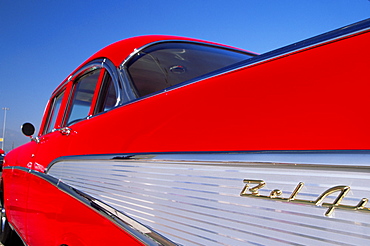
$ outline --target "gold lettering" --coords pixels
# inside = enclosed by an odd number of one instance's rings
[[[367,198],[363,198],[358,204],[356,207],[357,210],[364,209],[365,209],[365,205],[368,203],[368,199]]]
[[[256,196],[260,193],[259,192],[258,190],[265,186],[265,181],[261,180],[250,180],[244,179],[244,181],[245,185],[240,194],[245,196],[252,195]],[[249,188],[249,184],[259,184],[251,188]],[[248,194],[247,191],[251,192],[251,194]]]
[[[290,201],[295,199],[296,195],[300,192],[304,185],[304,184],[303,182],[299,182],[299,183],[295,189],[292,193],[289,198]]]
[[[276,189],[272,191],[271,192],[269,196],[271,198],[276,198],[278,196],[282,195],[282,191],[278,189]]]
[[[329,208],[326,212],[325,215],[327,216],[331,216],[334,210],[340,203],[350,190],[350,187],[346,186],[336,186],[329,189],[324,192],[316,199],[315,204],[317,206],[322,203],[325,198],[335,192],[341,191],[337,197],[334,201],[333,203],[325,203],[326,206],[329,206]]]
[[[341,204],[342,201],[347,194],[350,190],[350,186],[337,186],[330,188],[325,191],[315,200],[308,200],[296,199],[296,197],[303,187],[304,183],[300,181],[288,198],[280,197],[283,193],[281,190],[277,189],[272,190],[268,196],[259,194],[259,190],[266,185],[265,181],[261,180],[254,180],[244,179],[243,181],[245,184],[239,196],[251,196],[256,198],[271,199],[277,200],[285,202],[289,202],[305,204],[310,204],[316,206],[326,207],[329,209],[325,212],[325,216],[331,216],[336,208],[341,209],[362,211],[366,212],[370,212],[370,208],[365,207],[369,200],[368,198],[362,198],[356,206],[346,205]],[[332,203],[326,203],[323,201],[335,192],[339,192],[339,193]],[[258,184],[253,187],[250,187],[250,184]]]

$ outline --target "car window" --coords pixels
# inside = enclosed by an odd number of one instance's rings
[[[95,114],[106,111],[116,106],[117,102],[117,94],[112,78],[108,72],[106,71],[104,75],[103,81],[101,87],[100,92],[95,111]]]
[[[131,81],[137,92],[138,96],[144,96],[152,93],[195,78],[252,57],[250,54],[232,49],[228,49],[216,46],[210,46],[194,43],[175,42],[171,43],[162,43],[151,46],[137,53],[126,65]]]
[[[64,94],[65,94],[64,91],[63,91],[52,99],[52,102],[51,107],[49,112],[48,121],[44,131],[44,134],[51,132],[54,128],[57,117],[62,101]]]
[[[69,116],[67,116],[68,120],[67,121],[67,126],[75,122],[86,118],[89,114],[95,90],[99,77],[101,69],[95,69],[95,70],[84,75],[77,79],[73,86],[72,101],[69,108],[70,108]]]

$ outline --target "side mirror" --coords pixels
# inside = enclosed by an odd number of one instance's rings
[[[24,135],[32,138],[32,136],[35,132],[35,127],[30,123],[24,123],[21,127],[22,132]]]

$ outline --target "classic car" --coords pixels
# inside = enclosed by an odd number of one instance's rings
[[[47,105],[38,134],[34,136],[35,128],[30,122],[23,125],[22,132],[31,138],[30,142],[11,151],[5,157],[1,184],[1,241],[5,243],[14,236],[19,236],[25,245],[69,246],[78,245],[346,245],[366,245],[370,243],[370,207],[367,203],[370,196],[370,117],[368,112],[370,105],[370,81],[366,71],[370,70],[370,19],[369,19],[260,55],[233,47],[185,37],[149,35],[131,38],[117,42],[100,50],[69,75],[53,92]]]

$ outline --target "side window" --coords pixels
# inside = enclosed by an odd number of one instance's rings
[[[77,79],[73,86],[72,99],[70,106],[70,110],[69,115],[67,121],[67,126],[75,122],[86,118],[88,115],[91,107],[92,101],[97,83],[98,82],[101,69],[97,69],[84,75]]]
[[[103,112],[108,110],[116,106],[117,100],[117,95],[115,87],[112,78],[108,72],[105,72],[105,73],[102,85],[100,91],[99,97],[98,99],[96,108],[94,112],[95,114]]]
[[[223,47],[203,45],[194,43],[180,42],[174,42],[172,43],[162,43],[151,46],[137,53],[126,65],[132,83],[139,97],[147,95],[175,85],[207,74],[232,65],[244,60],[249,59],[254,55],[248,53],[232,49],[228,49]]]
[[[53,98],[51,109],[50,109],[48,121],[44,131],[44,134],[51,132],[53,130],[57,117],[61,104],[64,94],[65,94],[63,90],[63,92]]]

